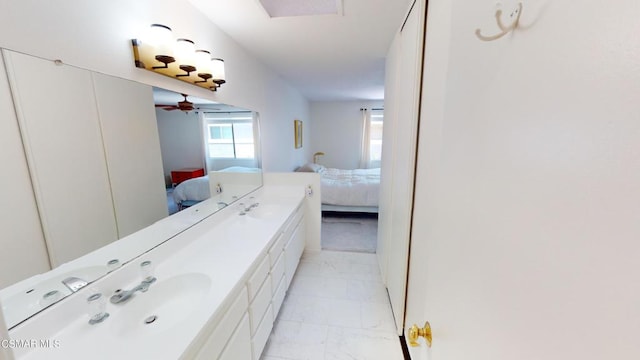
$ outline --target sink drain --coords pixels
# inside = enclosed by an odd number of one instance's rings
[[[157,316],[155,315],[153,315],[148,317],[144,320],[145,324],[150,324],[156,321],[157,320]]]

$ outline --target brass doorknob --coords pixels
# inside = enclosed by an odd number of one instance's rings
[[[432,347],[432,333],[431,326],[427,320],[423,328],[419,328],[415,323],[409,330],[409,342],[412,347],[416,347],[420,345],[418,342],[419,337],[424,337],[426,341],[428,347]]]

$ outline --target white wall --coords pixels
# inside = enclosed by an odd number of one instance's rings
[[[434,357],[450,359],[638,359],[640,355],[637,337],[640,327],[640,284],[638,280],[640,185],[640,78],[638,29],[640,6],[636,0],[619,0],[613,6],[598,0],[524,2],[522,25],[531,25],[493,43],[480,42],[473,34],[477,27],[496,32],[493,1],[453,1],[450,21],[428,21],[426,92],[421,126],[410,274],[415,274],[415,281],[432,287],[425,290],[427,302],[421,306],[434,328]],[[412,321],[426,321],[422,313]],[[429,2],[442,7],[446,1]]]
[[[319,157],[319,163],[328,167],[344,169],[354,169],[359,167],[362,138],[362,125],[363,125],[361,108],[383,108],[383,101],[363,101],[356,101],[311,102],[310,106],[311,118],[311,156],[306,161],[312,162],[312,154],[319,151],[324,152],[324,156]]]
[[[160,142],[165,180],[166,185],[171,185],[171,171],[183,168],[204,168],[204,155],[202,131],[202,127],[197,114],[193,112],[186,113],[181,111],[168,111],[157,109],[155,111],[158,124],[158,130]]]
[[[123,0],[100,2],[77,0],[44,2],[36,0],[16,1],[0,0],[0,47],[6,48],[49,59],[59,59],[68,64],[112,75],[257,111],[261,113],[263,142],[263,167],[269,171],[289,171],[310,157],[310,147],[293,150],[293,119],[309,119],[308,102],[300,93],[285,82],[273,71],[260,63],[185,0],[143,0],[134,2]],[[192,38],[199,47],[211,50],[214,55],[225,59],[227,83],[216,93],[134,67],[130,39],[141,37],[150,23],[162,23],[171,26],[176,36]]]

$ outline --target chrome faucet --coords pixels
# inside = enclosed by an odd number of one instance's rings
[[[130,290],[117,290],[110,298],[110,302],[114,304],[118,304],[127,302],[135,293],[139,291],[142,292],[146,292],[149,288],[151,284],[158,280],[154,277],[151,276],[144,279],[141,283]]]
[[[87,285],[89,283],[88,282],[84,280],[77,277],[72,276],[62,280],[62,283],[70,290],[75,293],[76,292]]]

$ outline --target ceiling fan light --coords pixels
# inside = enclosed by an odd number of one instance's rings
[[[211,70],[213,78],[213,81],[217,84],[224,84],[226,81],[225,77],[225,73],[224,60],[223,60],[219,58],[212,58],[211,61]]]

